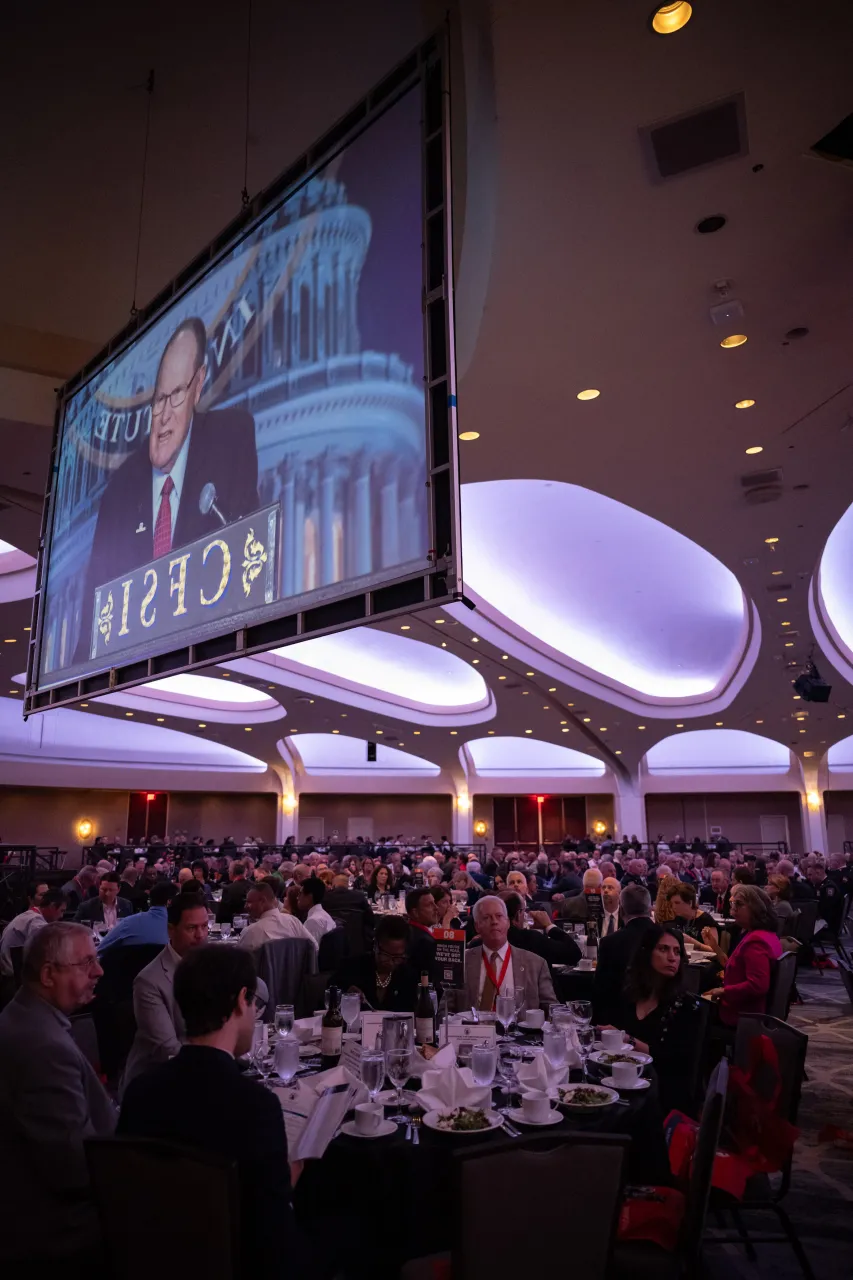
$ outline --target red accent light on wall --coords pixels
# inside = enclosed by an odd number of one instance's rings
[[[147,793],[146,798],[148,802],[153,802],[156,798],[156,793]]]
[[[537,804],[542,805],[544,802],[545,797],[543,796],[537,796],[536,798]]]

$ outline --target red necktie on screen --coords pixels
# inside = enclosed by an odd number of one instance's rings
[[[161,498],[154,529],[153,544],[153,555],[155,559],[170,552],[172,539],[171,510],[169,498],[175,487],[171,476],[167,476],[161,491]]]

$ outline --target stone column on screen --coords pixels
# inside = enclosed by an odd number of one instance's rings
[[[399,547],[399,500],[398,471],[396,461],[390,461],[386,466],[381,489],[381,561],[382,567],[394,566],[400,562]]]
[[[372,568],[372,523],[371,465],[367,455],[363,450],[358,456],[355,470],[354,501],[355,575],[368,574]]]
[[[294,551],[295,543],[295,510],[293,465],[289,459],[285,459],[280,469],[282,476],[281,507],[282,517],[281,551],[282,559],[282,592],[285,598],[295,593]]]
[[[320,518],[319,522],[320,538],[321,572],[320,580],[323,585],[331,583],[335,580],[334,549],[334,525],[336,478],[334,461],[327,452],[323,457],[320,464],[320,491],[319,496]]]

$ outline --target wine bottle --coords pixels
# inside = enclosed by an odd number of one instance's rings
[[[341,992],[340,988],[332,986],[329,990],[329,1003],[321,1024],[321,1069],[325,1070],[337,1065],[341,1056],[344,1022],[340,1009]]]
[[[415,1040],[418,1045],[435,1045],[435,1012],[429,989],[429,975],[427,971],[422,971],[415,1009]]]

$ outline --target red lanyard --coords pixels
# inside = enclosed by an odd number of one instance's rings
[[[495,989],[495,996],[500,994],[509,965],[511,957],[511,947],[508,946],[499,977],[495,977],[495,972],[490,961],[487,956],[484,947],[483,952],[483,963],[485,967],[487,976],[491,981]]]

